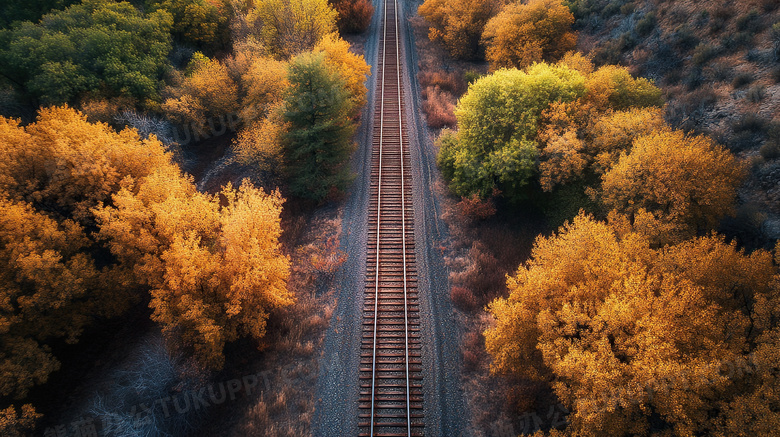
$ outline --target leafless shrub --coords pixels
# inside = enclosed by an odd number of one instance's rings
[[[114,118],[115,122],[129,126],[136,129],[142,138],[147,138],[152,134],[156,136],[163,144],[168,145],[174,143],[175,127],[172,123],[162,118],[146,114],[140,114],[134,110],[126,110],[117,114]]]
[[[121,437],[140,436],[175,436],[184,435],[192,431],[196,415],[200,411],[188,407],[185,411],[177,412],[170,401],[173,394],[184,392],[201,384],[202,378],[182,376],[193,373],[181,355],[170,353],[162,337],[158,336],[143,345],[138,355],[129,365],[114,372],[109,392],[99,394],[93,399],[87,414],[96,418],[102,425],[101,429],[107,435],[113,435]],[[162,408],[162,400],[167,400],[166,408]]]

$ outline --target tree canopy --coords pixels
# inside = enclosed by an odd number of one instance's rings
[[[773,354],[768,351],[777,345],[778,297],[771,254],[762,250],[748,254],[725,242],[723,237],[712,235],[661,249],[653,249],[645,236],[631,232],[617,232],[608,225],[580,215],[556,235],[538,238],[530,260],[508,279],[509,297],[495,300],[489,308],[497,324],[485,332],[487,350],[493,358],[492,371],[550,380],[557,397],[570,409],[568,435],[621,436],[644,434],[651,430],[653,435],[695,435],[716,430],[714,435],[730,435],[740,414],[750,418],[764,414],[752,428],[757,429],[778,421],[778,413],[768,411],[763,403],[778,401],[769,388],[777,376],[776,367],[763,364]]]
[[[152,105],[160,100],[159,83],[168,66],[167,56],[171,49],[172,16],[163,10],[143,15],[131,3],[102,0],[85,0],[62,11],[54,11],[44,16],[39,23],[25,22],[18,27],[0,32],[0,72],[31,96],[46,104],[59,104],[69,102],[86,92],[94,91],[114,96],[121,95],[130,96],[145,104]]]
[[[217,49],[228,43],[229,35],[228,23],[229,11],[228,2],[223,0],[144,0],[145,10],[150,11],[164,10],[173,17],[172,35],[178,39],[205,48]]]
[[[490,63],[491,69],[506,68],[522,68],[540,61],[555,61],[569,51],[575,48],[577,37],[571,28],[575,18],[568,8],[559,0],[531,0],[526,3],[515,3],[506,7],[486,24],[482,36],[482,40],[486,47],[486,58]]]
[[[132,267],[137,280],[151,288],[152,318],[163,326],[164,331],[186,350],[191,350],[202,364],[219,370],[224,364],[223,349],[225,344],[242,336],[260,340],[265,334],[266,322],[272,309],[292,304],[293,298],[286,285],[289,274],[289,259],[282,254],[278,240],[281,234],[280,218],[282,199],[278,192],[269,195],[245,182],[238,191],[227,185],[221,193],[227,204],[220,204],[220,197],[196,192],[192,181],[175,174],[158,172],[127,186],[113,197],[113,206],[106,206],[97,212],[101,238],[109,242],[113,254],[125,264]]]
[[[263,44],[275,57],[282,59],[289,59],[300,53],[311,50],[325,36],[336,31],[336,22],[338,14],[329,4],[327,0],[256,0],[247,17],[248,21],[253,24],[256,33]]]
[[[190,62],[186,76],[180,78],[179,85],[166,87],[165,93],[168,97],[162,106],[163,111],[171,118],[181,124],[191,124],[196,127],[205,128],[207,124],[211,123],[212,131],[225,124],[224,117],[229,114],[237,113],[239,109],[239,89],[226,66],[217,60],[210,59],[197,52]]]
[[[337,23],[339,31],[346,33],[361,33],[367,30],[371,22],[374,11],[374,6],[370,0],[329,0],[329,2],[338,13],[338,18]]]
[[[625,214],[637,229],[641,229],[659,243],[673,242],[696,235],[698,231],[712,229],[724,215],[732,211],[737,189],[744,177],[744,170],[732,154],[705,136],[686,136],[682,131],[661,131],[637,138],[629,154],[624,153],[613,167],[603,176],[602,189],[602,200],[607,207],[616,209],[618,213]]]
[[[501,70],[475,81],[461,99],[456,110],[459,130],[455,136],[441,142],[439,161],[443,173],[450,182],[451,189],[458,195],[466,196],[476,192],[484,197],[492,193],[494,188],[500,188],[509,198],[519,198],[522,194],[520,190],[534,174],[538,152],[535,141],[540,117],[545,109],[553,102],[574,100],[586,94],[585,79],[582,74],[565,66],[542,64],[536,64],[526,71],[516,70]]]
[[[291,192],[298,197],[322,200],[334,190],[343,190],[350,179],[347,163],[353,147],[351,137],[354,131],[354,125],[349,118],[354,108],[344,78],[325,61],[325,53],[303,53],[292,60],[289,69],[289,78],[291,85],[284,102],[284,120],[289,125],[283,141],[284,164]]]
[[[467,0],[459,1],[437,0],[426,0],[418,9],[420,16],[426,19],[430,25],[429,36],[431,40],[439,40],[453,57],[460,59],[476,59],[482,56],[482,50],[480,44],[484,28],[490,19],[497,14],[508,1],[502,0]]]

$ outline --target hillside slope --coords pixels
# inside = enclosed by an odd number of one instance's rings
[[[664,91],[668,102],[667,119],[673,126],[707,134],[748,160],[752,166],[751,178],[742,191],[742,202],[774,214],[780,213],[780,100],[780,4],[775,0],[612,0],[569,0],[569,4],[577,18],[576,27],[579,32],[578,50],[592,54],[596,63],[618,63],[630,67],[632,73],[652,78]]]

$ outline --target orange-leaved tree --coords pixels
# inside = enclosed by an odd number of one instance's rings
[[[628,218],[636,230],[640,230],[657,243],[661,244],[679,241],[696,235],[698,231],[712,229],[724,215],[731,213],[736,196],[736,190],[744,178],[744,168],[731,153],[704,136],[689,136],[680,131],[667,130],[652,133],[637,139],[629,153],[622,155],[617,163],[603,176],[601,199],[605,206]]]
[[[367,30],[371,22],[374,11],[374,6],[370,0],[329,0],[329,2],[338,13],[337,26],[342,33],[361,33]]]
[[[482,56],[480,42],[485,26],[492,17],[496,15],[508,1],[502,0],[467,0],[459,1],[437,0],[426,0],[418,9],[419,14],[429,22],[429,35],[432,40],[439,40],[453,57],[460,59],[476,59]]]
[[[87,122],[85,115],[66,107],[41,109],[36,122],[22,127],[19,121],[0,117],[0,272],[1,277],[0,340],[2,344],[0,395],[24,396],[31,386],[45,382],[49,374],[60,366],[51,347],[77,341],[82,331],[89,323],[119,314],[138,298],[136,283],[128,268],[107,255],[106,248],[96,237],[97,228],[94,210],[107,204],[128,180],[144,177],[162,168],[175,168],[160,142],[154,139],[142,140],[133,129],[117,132],[105,124]]]
[[[200,362],[211,368],[220,368],[224,362],[222,351],[225,344],[243,335],[259,340],[265,335],[265,325],[272,309],[292,304],[293,297],[286,287],[289,270],[289,258],[283,254],[278,240],[281,233],[279,214],[283,200],[278,192],[268,194],[246,182],[237,191],[228,185],[218,197],[197,192],[192,181],[178,173],[158,172],[145,178],[128,182],[125,188],[114,196],[113,205],[104,207],[97,212],[101,235],[109,243],[114,256],[133,267],[138,279],[151,288],[153,319],[161,324],[167,334],[185,349],[193,351]]]
[[[0,191],[5,192],[10,199],[28,202],[36,209],[59,219],[71,218],[84,225],[92,225],[91,210],[109,199],[111,195],[119,190],[122,181],[126,176],[140,177],[148,174],[156,168],[173,165],[162,144],[154,138],[142,140],[135,130],[127,129],[117,132],[106,124],[88,122],[83,114],[66,106],[41,109],[35,123],[22,127],[17,120],[0,118],[0,146],[3,158],[0,162]]]
[[[527,3],[516,3],[506,7],[486,24],[482,36],[482,40],[486,48],[485,56],[492,70],[503,68],[522,68],[540,61],[554,61],[575,47],[577,36],[570,28],[574,22],[574,16],[561,0],[531,0]]]
[[[716,435],[729,435],[741,413],[760,421],[752,429],[759,430],[780,419],[778,412],[761,407],[760,401],[777,402],[777,369],[767,362],[778,355],[770,349],[777,344],[780,309],[771,254],[762,250],[747,254],[715,234],[662,249],[653,249],[643,234],[616,231],[609,225],[581,215],[550,238],[538,238],[530,260],[508,279],[509,297],[497,299],[488,306],[497,323],[485,332],[487,349],[493,359],[492,372],[550,381],[558,398],[570,411],[567,435],[622,436],[642,434],[653,428],[655,435],[695,435],[721,429]]]

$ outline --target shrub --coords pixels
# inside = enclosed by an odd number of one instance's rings
[[[477,332],[469,332],[465,334],[462,349],[463,347],[464,366],[471,371],[477,368],[481,360],[482,355],[484,355],[484,349],[483,340],[481,334]]]
[[[759,152],[762,157],[767,160],[772,160],[780,158],[780,142],[767,140],[761,147]]]
[[[732,126],[732,128],[735,133],[747,132],[756,133],[762,133],[766,131],[768,127],[768,124],[766,120],[760,116],[752,113],[748,113],[739,118]]]
[[[720,32],[725,26],[726,22],[730,19],[733,14],[733,8],[729,6],[724,5],[717,8],[713,11],[709,29],[711,34],[716,34]]]
[[[702,66],[718,55],[719,53],[718,49],[708,44],[704,43],[701,43],[694,48],[694,53],[692,59],[693,64],[697,66]]]
[[[751,9],[748,13],[741,16],[737,18],[736,23],[736,29],[741,32],[745,32],[756,33],[760,30],[760,16],[759,12],[755,9]]]
[[[477,299],[474,295],[469,289],[462,287],[457,286],[453,286],[450,292],[450,296],[453,303],[456,307],[464,311],[469,312],[473,310],[478,307],[478,303]]]
[[[699,42],[699,40],[690,28],[686,25],[680,25],[675,31],[672,35],[672,39],[676,48],[682,51],[686,51],[690,50],[695,47]]]
[[[418,73],[418,79],[423,89],[430,87],[437,87],[442,90],[450,92],[454,94],[459,95],[466,91],[467,85],[464,79],[454,72],[430,71],[427,71]]]
[[[619,1],[611,1],[602,11],[602,15],[603,17],[608,18],[618,13],[621,9],[621,5]]]
[[[338,13],[337,26],[342,33],[361,33],[368,29],[371,22],[374,11],[374,7],[370,0],[331,0],[330,2],[333,7]]]
[[[470,70],[464,73],[463,78],[465,82],[469,85],[473,83],[477,80],[482,76],[479,72]]]
[[[747,85],[753,82],[753,78],[751,74],[747,73],[741,73],[736,76],[732,82],[732,86],[736,89]]]
[[[462,201],[458,202],[457,207],[462,215],[471,219],[483,220],[493,216],[496,212],[496,208],[491,198],[484,200],[480,198],[475,193],[470,196],[466,197],[462,197]]]
[[[458,122],[454,114],[455,104],[455,98],[448,92],[444,91],[438,87],[429,86],[424,91],[424,100],[422,104],[422,109],[426,116],[427,124],[432,128],[455,127]]]
[[[693,68],[683,81],[689,91],[695,90],[703,83],[704,79],[702,72],[700,68]]]
[[[733,50],[750,44],[753,38],[753,35],[747,32],[739,32],[735,34],[728,33],[724,35],[721,39],[721,44],[724,49],[729,50]]]
[[[748,62],[759,63],[763,61],[764,57],[759,49],[751,48],[745,54],[745,58]]]
[[[646,14],[638,21],[636,25],[635,30],[640,36],[646,36],[650,34],[654,30],[656,26],[656,14],[653,12],[649,12],[651,13]]]
[[[746,94],[746,99],[752,103],[758,103],[763,100],[764,96],[764,87],[761,85],[754,85],[749,88]]]

